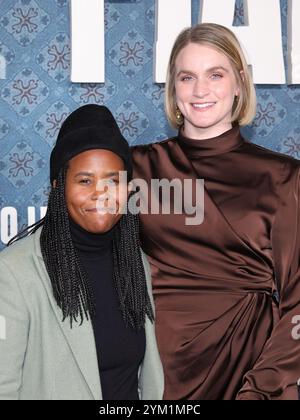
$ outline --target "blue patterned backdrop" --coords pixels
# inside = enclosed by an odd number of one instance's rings
[[[69,0],[0,0],[0,52],[6,59],[6,78],[0,81],[0,210],[6,207],[13,207],[17,209],[19,230],[28,222],[27,209],[31,205],[37,209],[46,205],[49,188],[48,171],[48,159],[60,126],[67,114],[80,105],[88,103],[105,103],[113,112],[123,133],[131,144],[148,143],[173,135],[164,116],[163,107],[163,86],[153,83],[153,60],[155,0],[106,0],[105,6],[106,48],[106,84],[76,84],[70,82],[70,41]],[[300,86],[259,86],[257,115],[252,125],[244,129],[244,134],[253,141],[274,150],[300,158]],[[281,0],[284,46],[285,54],[287,50],[287,0]],[[235,24],[243,24],[243,0],[236,1]],[[193,0],[193,23],[197,22],[200,4],[198,0]],[[7,230],[6,221],[3,217],[1,228]],[[0,249],[4,246],[0,240]]]

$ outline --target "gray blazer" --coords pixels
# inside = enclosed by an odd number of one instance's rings
[[[45,267],[40,248],[40,228],[36,233],[16,243],[0,253],[0,399],[52,400],[56,399],[73,400],[101,400],[102,396],[95,343],[91,322],[85,320],[81,326],[74,322],[72,330],[68,319],[62,322],[62,313],[53,296],[51,283]],[[163,391],[163,373],[156,343],[153,324],[146,318],[146,352],[139,370],[139,394],[141,399],[162,399]],[[143,256],[150,296],[152,300],[149,266],[144,254]]]

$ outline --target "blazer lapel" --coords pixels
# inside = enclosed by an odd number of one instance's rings
[[[140,398],[146,400],[161,400],[163,396],[164,384],[164,379],[163,370],[156,342],[154,324],[146,317],[145,325],[146,343],[146,349],[144,359],[139,371],[139,386],[141,393]],[[145,254],[141,250],[142,259],[145,271],[148,292],[154,313],[155,313],[154,301],[153,298],[151,280],[151,270]]]
[[[40,233],[35,236],[36,265],[45,288],[52,308],[55,314],[58,323],[63,333],[73,355],[93,395],[96,400],[101,400],[102,396],[99,373],[94,335],[91,322],[85,319],[81,325],[78,323],[74,323],[71,330],[69,319],[62,322],[62,313],[55,300],[52,291],[52,286],[43,259],[41,252],[39,238],[40,240]]]

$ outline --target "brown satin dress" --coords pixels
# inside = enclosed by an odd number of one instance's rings
[[[200,225],[190,226],[185,223],[186,214],[157,215],[141,214],[141,236],[142,246],[150,261],[153,279],[153,290],[156,308],[156,333],[165,374],[165,399],[208,399],[298,399],[297,381],[300,377],[300,341],[292,337],[293,317],[300,314],[300,301],[299,166],[299,161],[249,143],[242,138],[238,126],[213,139],[201,140],[187,139],[181,135],[162,142],[133,148],[134,177],[145,179],[150,186],[151,179],[204,179],[204,221]],[[278,309],[272,298],[276,283],[280,297]]]

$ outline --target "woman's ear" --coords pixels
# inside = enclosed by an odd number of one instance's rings
[[[57,180],[55,179],[52,183],[52,187],[55,189],[57,184]]]
[[[242,70],[239,72],[240,76],[241,79],[243,84],[244,84],[245,80],[244,75],[244,71]],[[238,87],[235,92],[235,96],[239,96],[240,94],[240,88]]]

